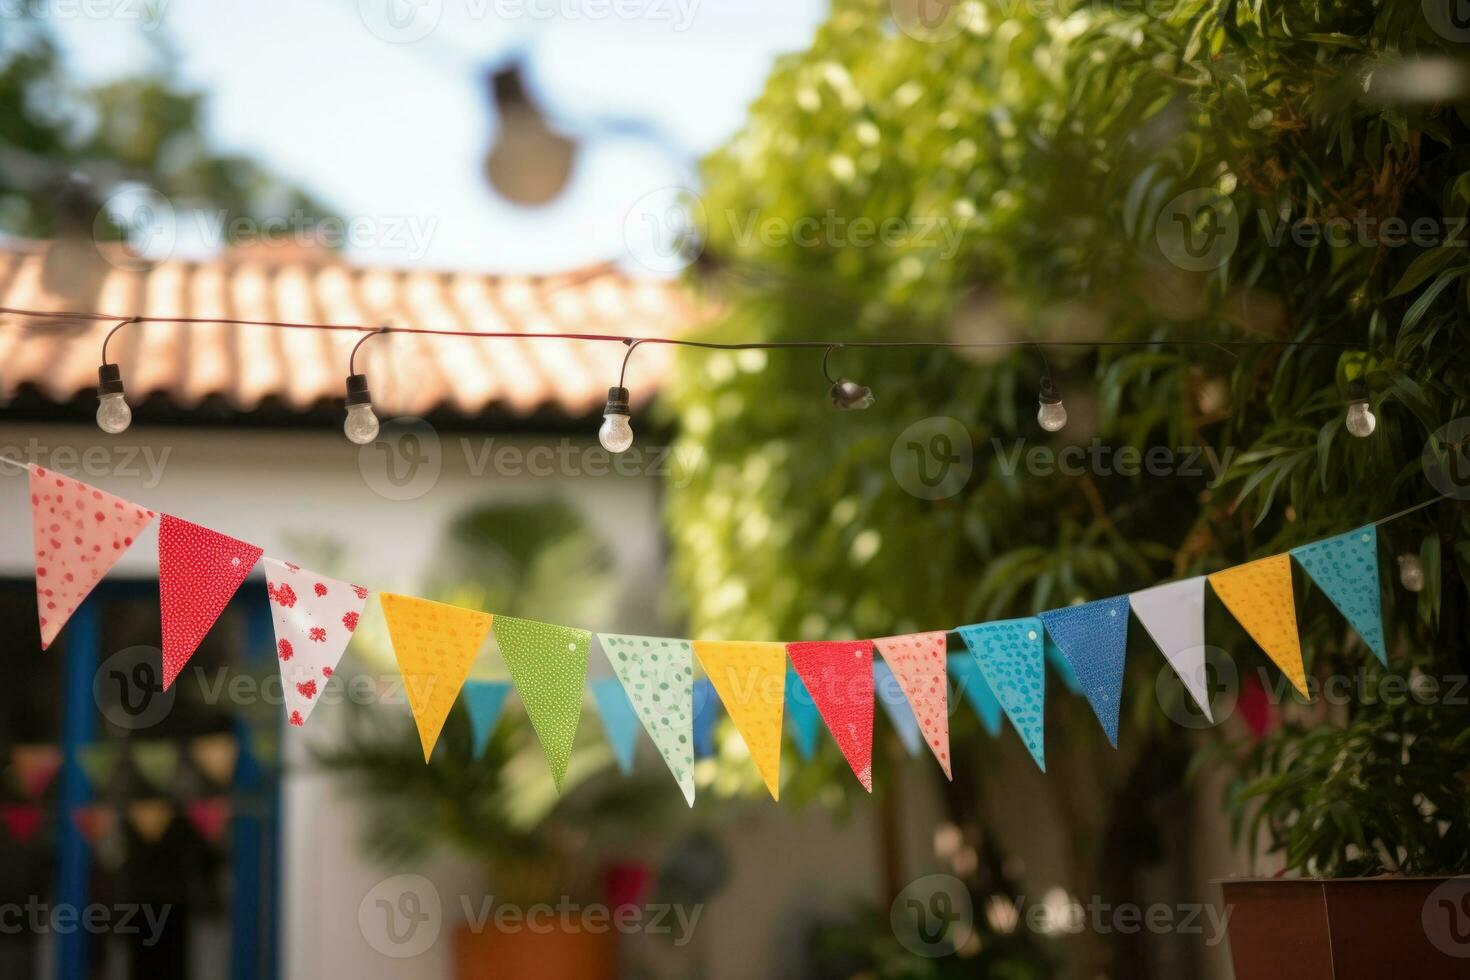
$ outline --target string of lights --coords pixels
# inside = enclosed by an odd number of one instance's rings
[[[114,324],[103,340],[99,370],[97,424],[106,434],[125,432],[133,419],[119,365],[108,360],[108,346],[114,335],[131,324],[216,325],[348,332],[362,334],[349,355],[344,433],[354,444],[367,445],[379,435],[379,421],[372,409],[371,391],[366,375],[357,371],[356,356],[362,345],[374,337],[391,333],[495,340],[618,343],[627,347],[617,385],[609,388],[598,440],[612,454],[626,451],[633,443],[629,390],[625,386],[628,364],[635,350],[646,343],[716,351],[771,350],[823,350],[822,371],[834,409],[862,411],[876,402],[872,388],[846,378],[833,378],[829,368],[832,353],[847,348],[870,350],[943,349],[959,351],[1034,348],[1045,363],[1038,394],[1038,424],[1047,432],[1059,432],[1067,423],[1067,411],[1044,354],[1045,349],[1084,348],[1210,348],[1233,355],[1239,350],[1270,348],[1302,348],[1359,349],[1359,345],[1320,340],[1049,340],[1015,339],[984,341],[915,340],[821,340],[720,342],[688,338],[564,332],[518,332],[461,330],[415,326],[331,324],[210,317],[124,316],[93,312],[42,311],[0,307],[0,315],[35,320],[110,322]],[[1357,378],[1350,381],[1346,406],[1346,428],[1355,437],[1366,438],[1377,429],[1365,379]]]

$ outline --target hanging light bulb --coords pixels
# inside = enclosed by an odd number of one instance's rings
[[[869,408],[876,402],[871,388],[845,378],[833,379],[829,370],[829,364],[832,353],[843,345],[830,345],[825,351],[822,363],[823,374],[830,386],[829,395],[833,407],[839,410],[864,410]]]
[[[1048,376],[1042,378],[1039,396],[1038,422],[1045,431],[1056,432],[1064,428],[1068,420],[1068,416],[1057,387],[1052,379]]]
[[[358,445],[366,445],[372,443],[378,436],[380,429],[379,421],[372,409],[370,393],[366,376],[361,374],[351,374],[347,379],[347,414],[344,426],[344,433],[351,442]]]
[[[104,363],[99,368],[98,400],[99,404],[96,415],[97,424],[102,431],[109,434],[119,434],[128,429],[132,419],[132,412],[125,399],[124,387],[118,365]]]
[[[628,390],[623,387],[613,387],[609,389],[603,416],[604,420],[599,432],[599,442],[608,452],[616,454],[624,452],[631,447],[634,437],[630,415]]]
[[[875,398],[870,387],[858,383],[847,379],[838,379],[831,387],[830,396],[833,406],[840,410],[864,410],[870,408],[875,402]]]
[[[1366,382],[1360,377],[1350,382],[1348,389],[1348,405],[1346,417],[1346,428],[1354,437],[1363,438],[1371,436],[1376,428],[1376,417],[1369,406],[1369,390]]]
[[[1418,593],[1424,588],[1425,583],[1424,570],[1419,556],[1409,553],[1398,556],[1400,580],[1403,587],[1409,592]]]

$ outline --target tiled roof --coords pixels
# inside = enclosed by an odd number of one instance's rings
[[[214,260],[142,262],[102,251],[90,243],[24,243],[0,244],[0,306],[23,310],[102,313],[119,316],[200,317],[364,325],[379,324],[518,333],[575,332],[664,337],[688,332],[703,315],[677,281],[633,279],[609,265],[549,276],[508,276],[354,267],[327,253],[259,254],[247,250]],[[543,414],[583,417],[597,413],[626,353],[621,343],[471,339],[392,333],[366,342],[357,364],[370,378],[376,407],[385,415],[527,416]],[[242,414],[263,410],[303,414],[341,405],[350,349],[361,333],[209,324],[144,323],[125,326],[112,341],[108,358],[121,366],[130,402],[163,404],[186,410],[208,403]],[[25,398],[61,404],[94,397],[102,339],[115,322],[0,317],[0,406]],[[629,381],[636,397],[645,397],[659,385],[671,360],[665,345],[644,345],[631,363]]]

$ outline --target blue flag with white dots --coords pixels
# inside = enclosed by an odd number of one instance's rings
[[[810,693],[795,670],[788,668],[785,690],[786,704],[785,711],[797,750],[803,760],[810,760],[815,754],[822,723],[820,714]]]
[[[695,759],[706,759],[715,756],[715,749],[713,729],[721,710],[721,705],[717,694],[711,681],[703,677],[694,682],[693,689],[693,729]]]
[[[1328,597],[1383,663],[1387,662],[1381,612],[1380,585],[1376,526],[1369,525],[1335,537],[1293,549],[1290,553]]]
[[[1092,707],[1111,744],[1117,746],[1119,715],[1128,632],[1129,602],[1125,595],[1041,613],[1040,617],[1050,638],[1072,669],[1078,685]]]
[[[875,659],[873,667],[876,697],[881,703],[901,742],[910,756],[917,756],[922,752],[924,745],[923,737],[916,717],[906,695],[887,663]]]
[[[1045,771],[1044,746],[1045,665],[1044,652],[1044,626],[1038,618],[1025,618],[959,627],[958,631],[978,663],[982,675],[1040,768]]]
[[[462,694],[469,712],[476,758],[482,756],[502,713],[505,701],[512,688],[509,682],[470,680],[462,687]]]
[[[625,775],[632,773],[641,723],[619,678],[593,678],[589,683],[602,723],[605,735],[612,748],[620,771]]]
[[[1003,709],[981,674],[978,662],[970,653],[948,657],[948,670],[956,686],[956,693],[964,696],[979,717],[987,733],[993,738],[999,736],[1002,727]]]

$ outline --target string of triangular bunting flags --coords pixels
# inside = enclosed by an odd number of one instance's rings
[[[560,790],[582,713],[584,691],[590,689],[621,769],[631,769],[639,725],[652,741],[692,806],[695,759],[707,753],[711,714],[697,705],[696,691],[710,688],[743,738],[772,798],[779,798],[783,721],[791,722],[799,754],[809,758],[823,723],[861,784],[871,792],[875,702],[883,704],[911,755],[925,746],[951,779],[949,748],[950,679],[994,737],[1007,717],[1043,771],[1046,664],[1050,661],[1067,687],[1086,698],[1110,742],[1116,747],[1130,615],[1137,617],[1207,718],[1211,716],[1205,671],[1204,600],[1206,584],[1299,691],[1307,693],[1292,581],[1292,560],[1318,585],[1381,661],[1386,662],[1379,589],[1377,526],[1438,501],[1432,500],[1352,531],[1210,574],[1017,619],[956,627],[968,655],[949,656],[949,630],[857,641],[787,643],[706,641],[605,634],[478,611],[393,593],[377,593],[427,763],[456,700],[465,697],[477,752],[483,752],[513,687],[525,709]],[[38,466],[5,460],[29,470],[42,647],[48,646],[92,589],[155,518],[160,522],[158,551],[165,688],[171,686],[250,572],[263,560],[290,725],[303,726],[340,661],[372,591],[263,555],[262,549],[171,515],[159,514]],[[468,679],[485,639],[493,634],[511,683]],[[613,678],[587,678],[594,641],[612,666]],[[706,676],[695,680],[696,661]]]

